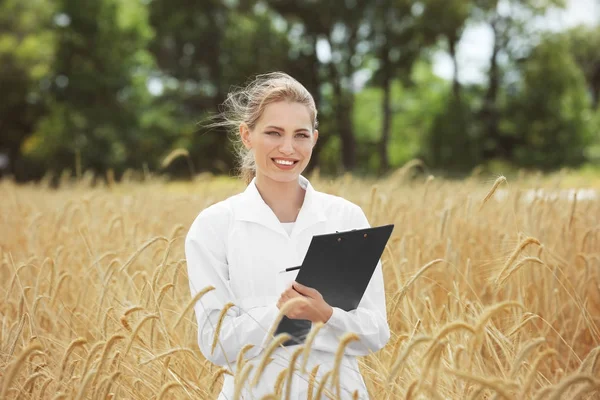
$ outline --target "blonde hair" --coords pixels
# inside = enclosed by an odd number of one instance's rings
[[[231,136],[236,150],[241,178],[246,184],[250,183],[256,173],[256,167],[253,152],[245,147],[241,140],[239,133],[239,126],[244,122],[252,131],[268,105],[280,101],[296,102],[305,105],[308,109],[312,122],[313,130],[317,129],[318,124],[317,117],[317,111],[314,99],[308,90],[294,78],[284,72],[273,72],[259,75],[244,87],[238,87],[229,92],[219,115],[222,121],[211,125],[229,127]]]

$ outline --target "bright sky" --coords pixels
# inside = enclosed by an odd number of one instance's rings
[[[458,48],[459,80],[463,83],[478,83],[486,81],[486,72],[491,54],[493,34],[486,25],[473,25],[466,29],[460,42]],[[562,30],[580,24],[592,25],[600,23],[600,0],[567,0],[567,6],[565,10],[553,10],[548,13],[547,17],[540,21],[547,28],[553,30]],[[434,71],[437,75],[448,79],[452,78],[454,68],[450,57],[447,52],[438,52],[434,57]]]

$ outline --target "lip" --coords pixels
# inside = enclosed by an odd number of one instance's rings
[[[298,164],[299,160],[287,158],[281,158],[277,157],[279,158],[272,158],[273,164],[278,168],[284,170],[289,170],[295,168],[296,165]],[[291,165],[287,165],[279,164],[274,160],[282,160],[287,161],[291,161],[294,163]]]

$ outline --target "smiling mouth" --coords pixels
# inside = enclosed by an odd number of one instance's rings
[[[276,159],[272,159],[274,163],[284,166],[292,166],[298,163],[298,160],[288,160]]]

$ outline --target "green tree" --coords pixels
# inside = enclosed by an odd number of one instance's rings
[[[585,149],[591,142],[593,116],[590,97],[586,92],[586,84],[584,76],[570,53],[568,41],[561,35],[548,35],[533,51],[531,55],[522,64],[522,81],[509,101],[508,111],[513,118],[505,120],[506,128],[522,139],[523,143],[515,150],[514,161],[520,166],[551,169],[563,166],[577,166],[585,161]]]
[[[496,158],[510,160],[514,149],[520,144],[520,137],[500,129],[504,106],[502,102],[504,83],[504,76],[503,71],[514,69],[514,61],[523,57],[535,43],[535,39],[539,32],[531,29],[531,21],[536,18],[542,16],[552,7],[564,7],[565,0],[540,0],[536,1],[524,0],[474,0],[473,19],[487,24],[491,31],[493,36],[492,52],[490,56],[487,87],[477,116],[482,143],[482,155],[485,160]],[[507,60],[501,66],[500,59]]]
[[[152,66],[152,60],[144,49],[151,35],[144,6],[139,3],[116,0],[61,0],[56,3],[56,53],[50,76],[51,80],[48,112],[39,123],[34,135],[25,147],[27,154],[42,161],[45,166],[58,171],[75,168],[79,174],[86,168],[100,174],[109,168],[115,168],[119,172],[129,166],[142,169],[142,162],[153,158],[148,140],[141,128],[141,115],[148,96],[146,85],[147,75]]]
[[[592,99],[592,106],[600,111],[600,52],[597,50],[600,49],[600,26],[593,27],[585,26],[578,26],[564,33],[569,43],[570,50],[573,55],[575,60],[582,71],[586,80]]]
[[[9,158],[8,173],[20,180],[25,180],[33,177],[31,168],[27,168],[26,163],[21,154],[21,148],[46,110],[45,95],[48,84],[47,76],[53,59],[54,41],[51,23],[52,9],[50,2],[43,0],[20,1],[16,0],[6,0],[0,3],[0,86],[1,90],[0,103],[0,154],[5,153]]]
[[[169,147],[183,147],[188,149],[197,169],[226,174],[235,164],[226,132],[219,128],[204,130],[203,125],[207,119],[218,111],[230,87],[242,85],[255,75],[276,70],[288,70],[291,63],[289,55],[290,50],[285,23],[277,26],[272,11],[254,1],[237,2],[214,0],[195,2],[163,0],[154,0],[149,5],[152,25],[156,33],[150,47],[159,67],[155,79],[162,83],[163,91],[155,99],[155,103],[164,107],[174,104],[171,114],[176,126],[177,137]]]

